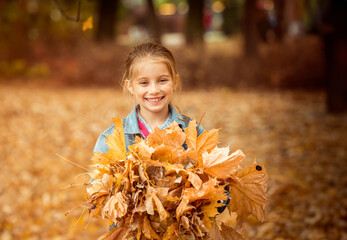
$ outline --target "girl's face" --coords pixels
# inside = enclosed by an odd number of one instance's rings
[[[136,70],[137,73],[133,79],[127,83],[127,87],[130,92],[135,98],[136,102],[140,105],[142,114],[158,114],[163,113],[163,114],[168,112],[168,106],[173,96],[175,85],[171,75],[168,68],[166,64],[162,62],[149,57],[140,60],[137,63]]]

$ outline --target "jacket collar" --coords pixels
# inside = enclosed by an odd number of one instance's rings
[[[137,106],[135,106],[131,113],[124,119],[124,134],[140,134],[141,132],[139,128],[137,114],[136,112]],[[171,109],[171,114],[169,115],[167,123],[170,125],[175,121],[179,124],[181,128],[185,128],[187,127],[189,123],[189,119],[186,117],[176,112],[175,108],[170,105],[169,106]]]

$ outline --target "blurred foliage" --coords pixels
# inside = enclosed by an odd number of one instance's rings
[[[105,45],[99,45],[93,41],[98,22],[97,1],[89,0],[81,0],[80,22],[68,21],[63,14],[76,19],[78,12],[78,1],[57,0],[65,14],[60,11],[54,1],[26,0],[17,1],[11,0],[1,0],[0,5],[0,19],[3,24],[0,30],[0,81],[9,81],[20,78],[48,77],[67,85],[88,84],[113,84],[119,80],[122,60],[135,42],[129,36],[130,29],[137,33],[141,30],[145,8],[145,0],[121,1],[118,8],[116,29],[118,36],[115,40]],[[243,37],[240,33],[244,0],[219,0],[219,4],[225,10],[211,17],[223,22],[214,29],[206,29],[206,31],[216,32],[214,41],[208,42],[201,48],[195,46],[189,47],[183,45],[169,46],[177,55],[177,59],[181,64],[182,75],[186,85],[205,86],[210,84],[217,85],[259,87],[257,86],[291,87],[322,87],[325,69],[324,58],[320,37],[302,35],[298,37],[287,37],[281,42],[276,42],[271,35],[259,44],[260,51],[259,58],[254,61],[250,61],[242,57]],[[326,0],[309,1],[305,0],[298,0],[301,4],[304,27],[307,31],[316,32],[314,29],[319,27],[320,14]],[[179,11],[187,8],[187,2],[183,0],[168,1],[164,0],[157,0],[153,2],[157,9],[163,4],[172,3],[177,6],[177,12],[172,17],[162,16],[163,26],[182,25],[178,30],[184,28],[184,20],[186,13],[180,15]],[[82,30],[83,21],[93,16],[93,28],[86,31]],[[218,0],[206,0],[206,11],[212,11],[212,5]],[[180,35],[173,31],[171,42]],[[138,40],[146,40],[146,36],[140,35]],[[308,69],[318,69],[315,73]],[[270,35],[264,31],[263,36]]]

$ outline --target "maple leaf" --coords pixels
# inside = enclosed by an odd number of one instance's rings
[[[89,29],[92,29],[93,27],[93,19],[91,15],[87,20],[84,21],[82,26],[82,30],[85,31]]]
[[[105,154],[102,155],[106,157],[107,159],[108,157],[111,161],[115,161],[122,160],[126,159],[126,151],[124,133],[122,121],[120,118],[113,118],[115,126],[112,135],[107,135],[106,144],[108,145],[109,151]]]
[[[236,151],[230,155],[228,155],[229,153],[229,147],[221,148],[215,147],[210,153],[206,152],[202,155],[203,161],[203,171],[213,177],[222,178],[226,178],[233,174],[236,170],[236,167],[242,162],[245,157],[245,156],[241,150]]]
[[[229,212],[237,212],[239,220],[243,219],[249,215],[250,213],[258,219],[258,221],[263,221],[265,213],[264,211],[267,200],[266,194],[267,186],[266,184],[267,180],[267,175],[266,170],[254,162],[253,164],[237,171],[236,175],[239,179],[239,181],[234,181],[230,186],[230,194],[231,200],[228,205]]]
[[[153,132],[147,137],[146,142],[147,142],[149,146],[153,147],[158,146],[162,144],[176,148],[182,148],[182,146],[185,140],[185,134],[182,130],[178,125],[178,124],[175,120],[168,128],[161,130],[159,128],[155,128]]]
[[[214,148],[215,148],[218,142],[218,129],[212,129],[208,131],[204,131],[201,135],[198,136],[196,146],[196,150],[200,156],[205,151],[209,152]]]

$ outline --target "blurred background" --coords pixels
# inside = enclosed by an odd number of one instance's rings
[[[69,211],[83,202],[88,177],[83,169],[67,161],[71,161],[85,168],[89,165],[94,145],[99,134],[112,123],[112,117],[125,117],[133,106],[132,98],[123,94],[119,84],[124,60],[134,45],[146,41],[157,41],[170,49],[175,56],[183,84],[183,92],[174,100],[181,112],[199,120],[206,129],[220,128],[220,145],[230,145],[232,151],[241,148],[247,156],[247,164],[256,160],[267,168],[269,175],[269,199],[267,220],[261,225],[250,217],[245,227],[249,239],[347,239],[347,180],[346,176],[347,126],[347,0],[177,0],[0,0],[0,157],[2,164],[0,171],[0,239],[95,239],[107,230],[108,221],[91,221],[82,207]]]

